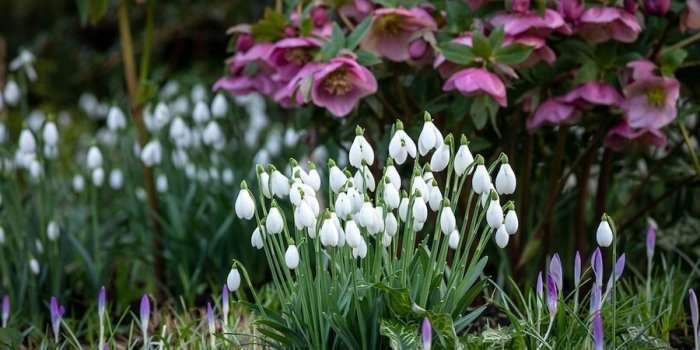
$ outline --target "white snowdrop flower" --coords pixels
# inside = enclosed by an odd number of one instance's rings
[[[308,175],[308,176],[303,179],[304,183],[311,187],[312,188],[316,191],[319,191],[321,187],[321,179],[318,170],[314,167],[309,170]]]
[[[298,142],[301,136],[301,133],[296,130],[292,128],[287,128],[284,133],[284,145],[287,147],[291,147],[295,146]]]
[[[426,111],[425,116],[425,122],[422,130],[419,136],[418,143],[418,149],[421,156],[425,156],[432,148],[437,148],[443,144],[443,137],[441,133],[435,125],[433,124],[432,119]]]
[[[29,115],[26,119],[27,124],[30,129],[36,133],[37,132],[38,132],[44,123],[46,119],[46,116],[43,111],[34,109],[36,110],[31,111]]]
[[[319,236],[320,234],[321,244],[325,247],[331,246],[334,247],[338,245],[339,235],[336,227],[334,222],[329,218],[323,221],[320,231]]]
[[[160,142],[157,140],[152,140],[147,143],[143,148],[141,152],[141,159],[144,164],[149,167],[152,167],[160,163],[162,159],[162,148]]]
[[[366,165],[362,169],[358,169],[354,176],[354,182],[356,186],[357,186],[364,192],[368,191],[372,192],[376,189],[376,184],[374,178],[370,169]]]
[[[329,182],[331,189],[334,193],[338,193],[342,187],[347,182],[347,178],[341,169],[335,165],[332,165],[329,172]]]
[[[427,207],[424,201],[420,200],[417,196],[414,200],[414,201],[412,209],[412,213],[414,221],[422,223],[425,223],[427,219]]]
[[[92,171],[91,176],[92,182],[95,187],[101,187],[104,182],[105,173],[103,169],[101,168],[97,168]]]
[[[222,118],[227,114],[228,110],[228,103],[226,99],[223,95],[224,94],[218,93],[214,99],[211,105],[211,111],[212,115],[216,118]]]
[[[416,146],[414,142],[406,133],[403,129],[403,124],[399,121],[397,121],[396,126],[396,131],[393,136],[389,144],[389,155],[395,160],[397,164],[401,165],[405,162],[408,156],[412,158],[416,158]]]
[[[363,259],[366,257],[367,253],[367,247],[366,243],[363,238],[358,246],[358,247],[352,249],[352,252],[353,258],[358,258]]]
[[[237,291],[240,286],[241,281],[241,277],[239,271],[235,267],[230,270],[226,280],[227,286],[229,291],[233,292]]]
[[[207,95],[207,90],[202,84],[198,84],[193,87],[191,91],[190,96],[193,101],[197,102],[201,101],[205,99]]]
[[[486,208],[490,200],[490,195],[492,191],[496,191],[494,186],[491,183],[489,191],[487,191],[481,194],[479,200],[480,204],[482,208]]]
[[[307,202],[303,201],[295,210],[295,224],[297,220],[299,229],[306,228],[312,228],[316,220],[316,218],[313,211]]]
[[[364,161],[365,165],[372,165],[374,161],[374,153],[372,148],[368,141],[364,138],[362,129],[358,127],[356,131],[356,136],[351,146],[349,153],[349,161],[352,166],[358,169],[360,169]]]
[[[222,171],[221,177],[224,184],[229,185],[233,183],[234,179],[234,174],[232,169],[228,168],[227,168]]]
[[[401,200],[399,207],[399,216],[401,220],[401,221],[405,222],[407,221],[407,217],[409,201],[408,197],[403,197]]]
[[[206,122],[210,119],[210,112],[208,106],[202,101],[198,101],[200,102],[197,102],[194,108],[193,114],[193,118],[196,123],[201,124],[205,123]]]
[[[172,110],[175,115],[183,115],[187,114],[190,109],[190,104],[188,98],[185,96],[178,96],[170,105],[170,106]]]
[[[251,236],[251,245],[257,249],[259,250],[263,248],[264,244],[264,242],[262,236],[258,227],[256,227]]]
[[[491,186],[491,181],[490,176],[486,168],[482,163],[477,166],[472,179],[472,186],[475,193],[480,194],[484,193],[490,190]]]
[[[116,106],[112,106],[108,112],[107,121],[107,126],[110,130],[115,132],[122,129],[126,129],[126,118],[123,112],[120,108]]]
[[[146,199],[146,192],[144,188],[142,187],[138,187],[137,189],[136,187],[135,194],[136,198],[141,201],[145,201]]]
[[[503,211],[501,206],[497,199],[492,199],[488,207],[486,215],[488,225],[492,228],[496,229],[502,226],[504,218]]]
[[[390,182],[386,182],[384,186],[383,195],[382,199],[389,209],[392,210],[398,208],[401,200],[400,195],[398,191]]]
[[[160,92],[160,96],[166,99],[172,98],[173,97],[178,93],[180,88],[179,83],[173,80],[170,80],[163,86]]]
[[[46,231],[47,233],[47,237],[50,241],[54,241],[59,237],[60,233],[60,229],[57,223],[53,220],[52,220],[48,223]]]
[[[386,167],[385,171],[385,175],[389,180],[389,181],[396,189],[398,192],[401,188],[401,178],[397,170],[393,165],[394,164],[390,164]]]
[[[239,192],[235,202],[235,211],[238,218],[248,220],[252,219],[255,213],[255,202],[250,192],[245,185],[245,182],[241,186],[242,188]]]
[[[442,143],[444,144],[440,145],[432,156],[430,163],[431,170],[436,172],[440,172],[444,170],[448,166],[450,159],[450,146],[446,143]]]
[[[29,170],[30,177],[34,180],[38,180],[41,176],[43,173],[43,169],[41,165],[38,160],[34,159],[32,159],[29,164],[28,170]]]
[[[48,121],[44,126],[42,132],[43,141],[46,145],[50,145],[54,146],[58,144],[59,136],[58,130],[56,124],[52,121]]]
[[[336,198],[334,205],[335,211],[338,216],[342,219],[347,219],[353,211],[352,209],[352,205],[346,193],[340,192]]]
[[[345,232],[347,245],[352,248],[356,248],[362,243],[360,243],[363,239],[359,228],[354,220],[348,220],[345,224]]]
[[[430,191],[429,201],[428,203],[430,208],[433,212],[437,212],[440,208],[442,206],[443,196],[438,186],[432,186],[432,188]]]
[[[296,245],[289,245],[285,253],[285,261],[286,265],[288,268],[293,270],[297,268],[299,264],[299,253],[297,248]]]
[[[140,158],[141,154],[141,147],[138,141],[136,140],[135,140],[132,146],[132,150],[135,156],[135,157]]]
[[[383,210],[380,206],[375,208],[373,208],[373,212],[372,219],[368,226],[368,232],[373,235],[383,232],[384,230]]]
[[[34,275],[38,275],[40,271],[40,267],[39,263],[36,259],[32,257],[29,261],[29,266],[31,271]]]
[[[421,176],[415,176],[413,180],[413,182],[411,190],[411,195],[415,195],[420,194],[422,199],[424,202],[429,200],[430,196],[430,192],[428,186],[425,181]]]
[[[169,135],[172,141],[177,145],[182,147],[190,144],[190,131],[182,118],[176,117],[170,125],[169,130]],[[185,141],[182,140],[185,139]]]
[[[398,222],[395,216],[392,212],[389,212],[384,219],[385,233],[391,236],[393,236],[397,234],[398,230]]]
[[[459,233],[457,230],[453,230],[449,235],[448,245],[452,250],[456,250],[459,246],[460,238]]]
[[[20,134],[19,141],[19,151],[26,154],[34,154],[36,151],[36,141],[31,131],[27,129],[23,129]]]
[[[168,189],[168,179],[166,175],[162,174],[161,174],[157,176],[156,181],[156,189],[159,193],[163,193],[167,191]]]
[[[0,123],[0,144],[5,144],[3,143],[7,142],[8,136],[8,132],[7,127],[4,123]],[[0,102],[0,110],[2,110],[2,106]]]
[[[74,191],[79,193],[83,191],[85,186],[85,182],[84,178],[80,175],[75,175],[72,180],[72,186]]]
[[[294,182],[290,187],[289,196],[290,202],[296,207],[297,207],[301,204],[302,200],[303,200],[302,195],[303,190],[301,184],[298,182]]]
[[[505,248],[507,246],[509,239],[509,235],[506,231],[505,227],[503,226],[502,226],[497,229],[495,236],[495,239],[497,246],[501,248]]]
[[[224,134],[219,126],[215,121],[210,121],[207,125],[203,132],[202,136],[202,140],[204,144],[212,147],[217,150],[221,150],[224,148],[225,142]]]
[[[264,171],[260,173],[260,183],[262,192],[265,197],[269,199],[273,196],[272,195],[270,188],[270,177],[268,173]]]
[[[511,194],[515,192],[516,186],[516,178],[511,166],[507,163],[501,165],[498,173],[496,178],[495,185],[497,190],[499,194]]]
[[[290,186],[288,178],[279,171],[275,169],[272,173],[270,180],[270,190],[273,195],[279,198],[284,198],[289,194]]]
[[[358,216],[358,224],[363,227],[367,228],[373,223],[374,217],[374,208],[371,202],[364,202]]]
[[[511,209],[506,213],[505,218],[504,225],[507,232],[512,235],[516,233],[517,232],[519,223],[518,222],[518,218],[516,213],[515,210]]]
[[[418,221],[414,220],[413,222],[413,226],[412,227],[414,232],[418,232],[422,230],[425,224],[425,222]]]
[[[121,170],[119,169],[112,169],[109,176],[109,183],[111,188],[117,190],[122,188],[123,184],[123,174]]]
[[[4,228],[0,227],[0,245],[5,243],[6,241],[5,232]]]
[[[463,136],[462,143],[458,149],[457,153],[455,154],[455,158],[453,164],[455,172],[459,177],[465,174],[467,168],[474,162],[474,158],[469,148],[465,137]]]
[[[340,221],[335,213],[331,212],[330,211],[331,220],[338,234],[338,242],[337,247],[341,247],[345,245],[346,240],[346,236],[343,227],[340,222]]]
[[[153,114],[150,119],[151,119],[151,126],[148,130],[155,131],[161,130],[164,127],[170,122],[171,118],[171,112],[168,106],[163,102],[159,102],[156,106]]]
[[[612,230],[610,225],[608,222],[606,216],[601,221],[598,227],[596,232],[596,236],[597,242],[600,247],[609,247],[612,243],[613,239],[614,239]]]
[[[23,69],[29,80],[33,82],[37,79],[37,75],[36,71],[33,66],[35,59],[34,55],[29,51],[25,49],[22,49],[18,56],[11,61],[9,65],[10,71],[16,71],[23,68]]]
[[[447,205],[442,208],[442,211],[440,217],[440,226],[442,231],[445,235],[449,234],[456,229],[456,219],[454,214],[450,206]]]
[[[43,149],[45,157],[45,158],[49,159],[53,159],[57,158],[58,154],[58,147],[55,145],[51,145],[45,144]]]
[[[102,167],[103,159],[102,154],[98,147],[93,145],[89,148],[87,153],[86,162],[87,168],[93,170]]]
[[[280,210],[274,205],[269,211],[266,220],[265,224],[266,232],[270,234],[277,234],[282,232],[284,227],[284,221],[281,214]]]
[[[392,241],[392,236],[389,235],[385,233],[385,234],[382,235],[382,240],[381,242],[383,247],[385,247],[385,248],[390,246]]]
[[[4,99],[6,104],[10,106],[15,106],[19,103],[21,96],[21,91],[19,85],[14,80],[10,80],[6,82],[4,92]]]
[[[359,212],[364,202],[363,196],[358,192],[358,190],[353,187],[349,187],[346,192],[352,208],[352,212],[355,213]]]

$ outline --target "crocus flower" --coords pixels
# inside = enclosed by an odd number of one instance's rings
[[[700,0],[686,0],[686,7],[683,11],[681,15],[681,31],[696,30],[700,29]]]
[[[601,43],[612,39],[618,41],[626,43],[630,43],[635,41],[641,31],[641,27],[634,15],[621,8],[613,7],[591,7],[581,15],[578,30],[579,34],[585,39],[593,43]]]
[[[643,3],[644,12],[648,15],[657,16],[663,16],[670,10],[671,0],[644,0]]]
[[[106,303],[106,291],[104,286],[102,286],[98,294],[98,313],[100,320],[103,319],[104,313],[105,313]]]
[[[615,280],[618,280],[621,276],[624,271],[626,264],[626,258],[624,252],[617,260],[614,269],[614,274]]]
[[[221,296],[222,300],[222,312],[223,324],[225,328],[228,324],[229,306],[229,290],[226,284],[224,284],[222,288],[222,292]]]
[[[7,327],[7,324],[9,319],[11,308],[10,298],[9,295],[4,295],[3,299],[2,300],[2,312],[1,310],[2,316],[1,314],[2,320],[2,326],[3,328]]]
[[[603,267],[602,254],[600,248],[596,248],[592,256],[591,262],[591,266],[594,274],[597,286],[602,286],[603,280]]]
[[[554,276],[548,273],[547,278],[547,305],[551,318],[555,317],[557,310],[557,306],[558,292],[557,283]]]
[[[691,318],[693,330],[694,340],[697,348],[700,343],[698,338],[700,335],[700,326],[699,322],[700,317],[698,307],[698,303],[696,294],[694,290],[690,288],[689,293],[689,301],[691,314]]]
[[[601,307],[602,299],[602,290],[600,286],[596,284],[592,286],[590,300],[590,313],[593,314],[600,311]]]
[[[621,150],[627,145],[633,144],[650,145],[661,147],[667,144],[667,139],[661,130],[652,128],[640,128],[636,129],[631,127],[627,122],[623,120],[618,123],[609,130],[605,137],[604,142],[605,146],[615,150]]]
[[[537,296],[541,299],[544,297],[542,273],[540,272],[539,272],[537,277],[536,284],[536,292]]]
[[[313,38],[285,38],[275,43],[269,55],[268,61],[272,67],[274,67],[276,71],[274,78],[279,81],[286,82],[290,80],[305,65],[312,60],[314,52],[321,46],[321,42],[317,39]]]
[[[150,318],[150,301],[148,295],[144,294],[141,299],[140,304],[140,316],[141,328],[144,339],[148,338],[147,336],[148,326]]]
[[[215,332],[215,323],[214,312],[210,302],[207,302],[207,318],[208,330],[210,334],[214,334]]]
[[[557,288],[561,291],[563,288],[563,274],[561,261],[559,255],[555,253],[550,262],[549,269],[549,275],[553,278],[556,283]]]
[[[656,241],[656,230],[654,226],[650,223],[647,228],[646,235],[646,253],[649,260],[652,260],[654,253]]]
[[[375,52],[380,56],[384,57],[392,61],[399,62],[407,61],[412,58],[409,49],[411,45],[414,41],[424,41],[423,34],[437,31],[437,24],[430,14],[424,9],[420,7],[413,7],[409,9],[399,7],[397,8],[383,8],[375,10],[373,14],[373,22],[367,34],[361,44],[364,49]]]
[[[350,112],[360,99],[376,92],[377,88],[377,81],[371,72],[356,61],[354,57],[346,56],[341,56],[332,59],[328,62],[321,65],[315,75],[313,81],[311,89],[311,99],[316,106],[324,107],[335,116],[340,117],[347,115]]]
[[[421,335],[423,347],[424,350],[429,350],[431,349],[432,339],[432,330],[431,325],[429,320],[426,316],[422,322],[421,331]]]
[[[580,282],[581,274],[581,257],[579,252],[577,251],[575,256],[574,265],[574,282],[575,286],[578,286]]]
[[[51,297],[50,304],[50,313],[51,325],[54,336],[56,343],[58,343],[58,339],[61,320],[62,316],[64,315],[65,311],[64,307],[60,305],[56,297]]]
[[[680,83],[675,78],[655,75],[647,69],[643,73],[633,72],[633,82],[623,88],[625,99],[621,104],[621,108],[625,111],[626,120],[631,128],[638,129],[643,128],[654,129],[658,129],[668,124],[675,119],[677,114],[676,103],[679,97],[680,87]],[[633,68],[638,67],[639,62],[635,61],[627,65]]]
[[[597,350],[604,350],[604,335],[602,319],[601,315],[599,311],[598,311],[593,314],[592,323],[592,329],[591,331],[593,339],[594,349]]]
[[[271,95],[278,88],[278,84],[273,81],[274,68],[269,65],[269,56],[275,45],[268,43],[257,43],[245,51],[239,51],[228,61],[229,69],[228,67],[229,75],[219,79],[213,86],[214,90],[223,89],[234,95],[245,95],[255,91],[265,95]]]
[[[501,79],[496,75],[482,68],[466,68],[455,73],[443,84],[443,91],[447,91],[458,90],[462,95],[469,96],[484,93],[488,95],[500,105],[506,108],[507,104],[506,91],[505,86]]]

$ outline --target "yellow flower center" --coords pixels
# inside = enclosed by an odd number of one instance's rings
[[[657,107],[661,107],[664,105],[665,101],[665,92],[663,88],[659,87],[655,87],[646,91],[646,95],[648,103],[652,106]]]
[[[346,94],[350,92],[353,87],[351,83],[348,78],[348,74],[346,70],[341,68],[331,73],[324,79],[323,84],[323,89],[327,92],[332,95],[341,96]]]
[[[311,60],[311,54],[307,49],[303,48],[291,48],[286,51],[284,56],[287,61],[293,63],[297,65],[303,65]]]
[[[378,29],[379,30],[385,33],[393,35],[397,35],[403,31],[403,16],[396,14],[388,14],[383,16],[378,19],[376,24]]]

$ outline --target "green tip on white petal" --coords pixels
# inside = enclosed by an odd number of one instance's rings
[[[424,114],[424,121],[427,122],[432,121],[432,117],[431,114],[427,111],[425,111]]]
[[[248,187],[247,184],[245,180],[243,180],[242,182],[241,180],[240,188],[241,186],[241,190],[245,190],[249,188]]]
[[[292,168],[293,167],[294,167],[298,165],[298,163],[296,159],[292,158],[291,159],[290,157],[289,162]]]
[[[449,145],[452,145],[454,141],[454,137],[450,132],[445,138],[444,142]]]
[[[444,198],[442,203],[443,205],[443,207],[449,207],[450,205],[450,200],[446,198]]]
[[[335,166],[336,166],[336,162],[332,159],[329,159],[327,163],[329,169]]]
[[[403,130],[404,126],[401,120],[397,119],[396,123],[395,124],[395,129],[398,130]]]
[[[393,166],[394,164],[393,158],[389,157],[386,162],[386,166]]]
[[[499,158],[502,163],[507,164],[509,161],[508,156],[504,153],[502,151],[499,157]]]
[[[496,191],[495,190],[491,190],[490,195],[490,199],[493,200],[498,200],[498,195]]]
[[[358,125],[355,130],[355,132],[356,136],[360,136],[364,134],[364,129],[362,128]]]
[[[468,139],[466,136],[467,135],[462,134],[460,140],[460,144],[463,145],[467,145],[469,144],[469,140]]]
[[[484,163],[484,157],[479,154],[477,154],[474,160],[475,164],[479,165],[483,165]]]

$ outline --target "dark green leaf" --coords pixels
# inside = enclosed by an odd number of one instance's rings
[[[413,323],[406,324],[393,320],[386,320],[382,319],[380,323],[380,334],[387,338],[388,338],[391,349],[396,350],[413,350],[419,348],[420,340],[418,333],[418,325]]]
[[[364,50],[359,50],[357,53],[357,57],[358,63],[359,63],[364,66],[370,66],[375,65],[381,63],[381,61],[374,53]]]
[[[509,65],[515,65],[521,63],[527,59],[531,55],[532,51],[531,47],[519,44],[510,44],[510,45],[503,47],[498,48],[494,53],[494,59],[498,62],[502,64]]]
[[[683,63],[686,58],[688,54],[686,50],[679,48],[675,48],[673,49],[665,50],[661,52],[660,59],[661,70],[664,75],[672,75],[675,70]]]
[[[270,8],[266,8],[263,17],[256,23],[252,27],[252,31],[254,38],[258,41],[275,41],[281,38],[285,27],[288,23],[284,15]]]
[[[350,50],[354,50],[364,37],[370,28],[372,23],[372,16],[366,16],[364,20],[359,24],[355,28],[350,34],[347,39],[347,43],[346,47]]]
[[[13,328],[0,328],[0,345],[2,345],[8,349],[12,349],[19,348],[20,343],[22,339],[22,334],[17,330]]]
[[[588,59],[584,63],[578,71],[576,75],[574,80],[575,84],[580,84],[588,81],[595,80],[598,74],[598,67],[596,62],[592,60]]]
[[[502,46],[504,38],[505,33],[504,32],[504,28],[502,27],[497,27],[490,33],[489,38],[489,42],[491,47],[494,48],[498,48]]]
[[[473,33],[472,40],[473,46],[472,44],[473,53],[477,56],[481,57],[488,60],[491,56],[492,52],[492,48],[490,43],[488,39],[481,32],[475,31]]]
[[[465,45],[449,42],[451,43],[443,43],[438,46],[440,50],[447,60],[461,65],[468,65],[472,63],[475,57],[473,52],[471,48]]]
[[[98,23],[102,18],[106,14],[109,7],[109,0],[89,0],[89,15],[91,24],[94,25]]]
[[[318,58],[322,60],[327,60],[332,58],[336,56],[341,49],[345,46],[345,38],[344,34],[342,30],[336,22],[333,25],[331,38],[325,43],[321,49],[318,54]]]

